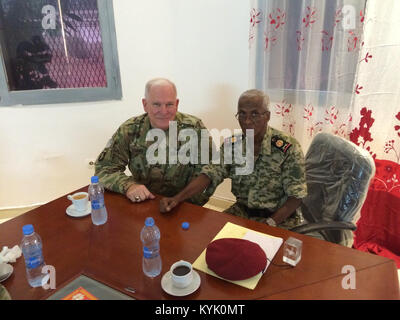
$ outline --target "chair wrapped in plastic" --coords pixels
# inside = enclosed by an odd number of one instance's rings
[[[308,196],[302,200],[301,211],[306,223],[292,229],[291,231],[315,236],[317,231],[324,240],[348,246],[353,236],[352,232],[357,228],[353,222],[355,216],[359,211],[367,195],[369,183],[375,172],[374,162],[370,154],[365,150],[357,146],[353,143],[338,136],[326,133],[319,133],[314,138],[306,154],[305,161]]]

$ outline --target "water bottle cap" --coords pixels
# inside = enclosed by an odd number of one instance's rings
[[[22,229],[23,230],[23,234],[25,235],[29,235],[33,233],[34,232],[34,228],[32,224],[27,224],[29,225],[24,225]]]
[[[98,183],[99,179],[98,181],[98,176],[92,176],[91,179],[91,183]]]
[[[190,225],[189,222],[183,222],[182,225],[182,229],[187,230],[188,230]]]
[[[150,227],[154,225],[154,219],[151,217],[147,217],[145,221],[145,226],[146,226]]]

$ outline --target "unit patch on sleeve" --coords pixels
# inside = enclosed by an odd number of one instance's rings
[[[292,144],[286,141],[280,137],[278,136],[273,136],[271,139],[271,144],[280,150],[284,153],[286,153],[288,149],[292,146]]]

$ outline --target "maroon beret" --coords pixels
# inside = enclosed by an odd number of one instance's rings
[[[267,258],[263,249],[257,244],[249,240],[234,238],[222,238],[212,242],[207,246],[205,259],[209,269],[216,273],[219,276],[228,280],[236,281],[250,278],[258,274],[265,269],[267,262]]]

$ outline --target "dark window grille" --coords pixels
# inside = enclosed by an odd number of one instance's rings
[[[7,74],[7,80],[10,91],[59,88],[85,88],[107,87],[107,83],[104,60],[98,9],[96,0],[0,0],[0,38]],[[43,8],[50,5],[54,10],[43,13]]]

